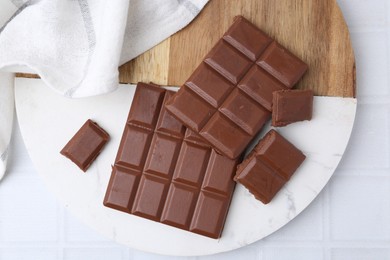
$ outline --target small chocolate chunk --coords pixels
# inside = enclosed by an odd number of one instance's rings
[[[60,153],[75,163],[79,168],[85,172],[100,153],[102,149],[109,139],[108,133],[104,130],[96,123],[89,119],[84,123],[84,124],[79,130],[65,146]]]
[[[304,154],[274,130],[270,130],[266,135],[256,146],[253,150],[238,168],[234,180],[242,184],[259,200],[266,204],[270,202],[275,195],[290,178],[296,170],[306,158]]]
[[[313,104],[313,90],[282,90],[273,92],[273,102],[272,121],[272,125],[278,127],[285,126],[295,122],[307,120],[311,120],[312,116]]]

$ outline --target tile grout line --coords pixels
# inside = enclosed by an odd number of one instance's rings
[[[387,39],[386,37],[387,43],[387,47],[386,45],[387,51],[387,68],[389,72],[390,68],[390,27],[389,29],[390,23],[390,5],[389,1],[385,1],[386,9],[387,10],[386,15],[386,27],[387,29],[385,33],[386,33]],[[390,77],[389,73],[387,73],[387,88],[389,91],[390,87]],[[387,118],[390,118],[390,104],[387,109]],[[388,135],[389,136],[390,128],[390,123],[389,121],[387,127]],[[387,230],[387,237],[390,241],[390,230]],[[390,152],[390,138],[389,138],[388,143],[388,152]],[[390,185],[390,178],[388,178],[387,180],[389,187]],[[386,204],[390,205],[390,201],[388,199]],[[390,103],[389,101],[388,104]],[[390,257],[390,252],[389,255]]]
[[[387,121],[387,125],[385,126],[387,129],[387,151],[390,152],[390,120],[390,105],[386,107],[386,111],[387,117],[386,116]],[[389,153],[387,156],[387,162],[389,168],[390,166],[390,162]],[[388,61],[390,60],[390,56],[389,55]],[[387,83],[390,85],[390,82]],[[388,75],[389,79],[390,79],[390,78]],[[388,44],[390,43],[389,41]]]
[[[387,68],[389,71],[390,67],[390,28],[389,30],[390,22],[390,6],[389,1],[385,1],[386,9],[387,10],[386,15],[386,28],[385,33],[387,37],[386,36],[387,45],[386,49],[387,53]],[[387,74],[387,87],[389,87],[390,85],[390,76],[388,72]]]
[[[331,260],[331,251],[330,253],[331,248],[330,245],[329,247],[331,234],[330,229],[330,204],[329,206],[330,200],[330,187],[331,183],[329,182],[327,183],[327,187],[323,192],[324,196],[323,197],[322,205],[323,215],[323,226],[322,228],[323,232],[322,237],[323,235],[323,241],[324,245],[322,250],[323,254],[325,260]]]
[[[390,167],[386,168],[387,167],[381,168],[365,168],[361,167],[359,168],[353,168],[349,167],[341,168],[341,166],[338,170],[339,172],[338,176],[343,177],[349,176],[370,177],[389,177]],[[390,117],[390,112],[389,114],[389,119]],[[371,172],[366,172],[369,170]]]
[[[64,250],[65,232],[65,220],[64,222],[65,217],[65,213],[64,208],[62,205],[58,204],[58,217],[59,221],[58,226],[58,238],[59,236],[58,245],[58,251],[59,249],[58,259],[63,260],[64,260],[65,255]]]
[[[385,49],[387,56],[387,63],[386,61],[387,70],[390,70],[390,28],[389,30],[390,22],[390,6],[389,1],[385,1],[386,16],[385,21],[385,29],[384,33],[386,37],[386,51]],[[387,86],[389,88],[387,88],[389,91],[390,83],[390,77],[389,73],[386,74]],[[390,103],[389,98],[387,98],[387,102],[385,103],[389,104]],[[390,92],[388,92],[388,95],[390,95]]]
[[[390,228],[388,228],[386,234],[387,232],[386,236],[387,240],[390,240]],[[389,189],[390,187],[390,178],[388,178],[386,179],[388,187]],[[389,207],[390,209],[390,200],[385,200],[387,204],[385,206]],[[389,258],[390,256],[390,250],[389,252]]]
[[[94,242],[88,242],[90,243],[82,242],[77,242],[77,244],[71,245],[61,245],[60,243],[56,242],[53,244],[48,245],[49,242],[40,241],[39,243],[28,241],[27,242],[23,241],[12,241],[14,242],[10,242],[4,243],[3,241],[0,245],[0,249],[9,248],[16,248],[20,247],[27,248],[36,248],[55,249],[59,247],[60,247],[66,250],[67,249],[76,249],[81,247],[83,248],[94,249],[98,248],[103,249],[113,249],[118,248],[118,245],[112,245],[114,244],[106,245],[102,245],[98,243]],[[120,244],[119,247],[121,246]]]

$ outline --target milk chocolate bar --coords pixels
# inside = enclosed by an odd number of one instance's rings
[[[232,159],[239,157],[254,137],[270,117],[272,108],[272,95],[273,91],[292,88],[307,70],[307,65],[244,18],[239,16],[230,28],[207,55],[200,65],[175,95],[167,103],[167,110],[188,127],[199,134],[221,153]]]
[[[278,127],[285,126],[295,122],[307,120],[311,120],[312,116],[313,104],[313,90],[282,90],[273,92],[273,104],[272,121],[272,125]]]
[[[108,133],[104,130],[95,122],[89,119],[84,123],[84,124],[65,146],[60,153],[75,163],[79,168],[85,172],[100,153],[103,148],[109,139]]]
[[[306,158],[304,154],[283,137],[274,130],[270,130],[266,135],[256,146],[244,161],[238,167],[234,180],[242,184],[259,200],[266,204],[270,202],[272,199],[282,187],[291,177],[296,170]]]
[[[230,159],[219,154],[206,143],[203,138],[184,126],[167,112],[164,105],[174,92],[149,84],[139,83],[133,100],[104,200],[104,205],[111,208],[213,238],[220,237],[228,210],[235,184],[233,177],[238,161]]]

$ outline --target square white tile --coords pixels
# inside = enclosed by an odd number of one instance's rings
[[[390,179],[387,177],[363,176],[334,176],[330,183],[330,199],[329,203],[330,217],[329,221],[330,225],[330,237],[334,240],[361,241],[385,241],[390,239],[390,223],[388,217],[390,214]]]
[[[358,98],[365,97],[381,97],[390,94],[389,81],[389,65],[388,61],[389,49],[389,44],[387,35],[385,31],[381,32],[351,32],[352,43],[355,51],[357,83],[357,94]]]
[[[264,251],[264,260],[287,260],[285,259],[292,260],[319,260],[324,259],[323,256],[324,258],[323,250],[320,248],[297,247],[292,248],[280,247],[269,247],[271,248],[266,248]]]
[[[131,250],[132,252],[132,254],[130,258],[132,260],[147,260],[151,259],[166,260],[194,260],[197,258],[193,257],[176,257],[161,255],[153,254],[136,250]]]
[[[386,25],[387,7],[388,1],[386,0],[337,0],[338,3],[343,12],[344,16],[347,21],[348,26],[353,27],[363,27],[370,26],[374,27]],[[353,4],[350,3],[353,2]]]
[[[262,253],[260,248],[254,244],[255,245],[251,245],[245,246],[236,250],[231,251],[213,255],[209,256],[198,257],[197,259],[200,260],[230,260],[243,259],[254,260],[258,260],[262,259]]]
[[[58,240],[58,226],[57,203],[52,195],[46,189],[42,181],[34,178],[6,178],[1,186],[0,191],[0,240],[8,242],[20,242],[24,241],[35,242],[39,241],[44,242],[52,241],[53,242]]]
[[[332,249],[331,255],[331,259],[334,260],[386,260],[390,259],[390,251],[389,249],[377,248],[335,248],[337,249]]]
[[[349,143],[339,166],[340,169],[356,169],[367,170],[368,174],[370,169],[389,169],[390,163],[390,120],[389,105],[376,105],[360,104],[357,109],[356,120]]]
[[[94,247],[90,247],[86,248],[68,248],[64,249],[64,253],[63,258],[65,260],[86,260],[90,259],[97,260],[121,260],[123,259],[124,251],[120,248],[102,247],[104,248]]]
[[[34,259],[41,260],[54,260],[59,259],[58,249],[54,248],[26,248],[20,247],[18,248],[1,248],[0,251],[0,259],[3,260],[30,260]]]

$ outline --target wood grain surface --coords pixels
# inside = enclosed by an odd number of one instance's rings
[[[211,0],[195,20],[188,26],[150,50],[120,67],[120,82],[125,83],[137,83],[138,81],[153,82],[164,85],[182,85],[202,60],[203,58],[233,22],[233,18],[237,15],[242,15],[285,46],[309,65],[309,70],[296,87],[302,89],[313,89],[316,95],[351,97],[355,97],[355,61],[348,29],[341,12],[335,0]]]

